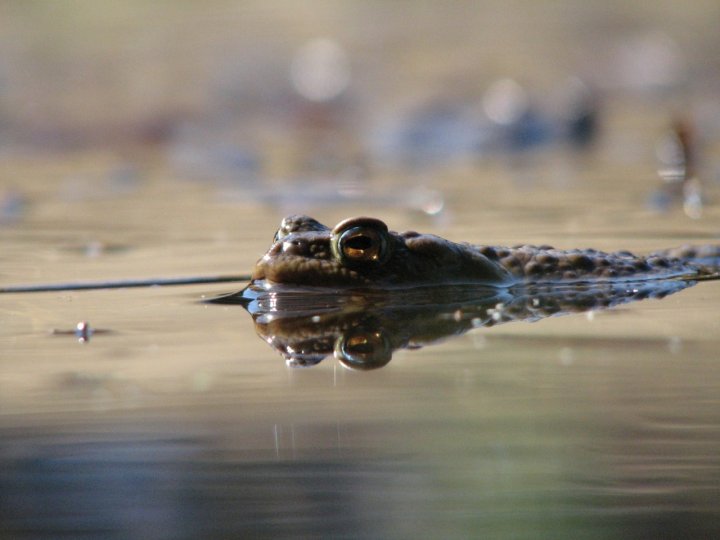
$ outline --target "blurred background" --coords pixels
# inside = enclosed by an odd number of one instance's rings
[[[1,0],[0,5],[0,285],[249,272],[268,247],[282,216],[307,212],[330,226],[351,215],[377,215],[394,230],[416,229],[460,241],[505,245],[528,243],[645,252],[684,243],[717,243],[720,230],[720,4],[717,0],[597,1],[269,1]],[[709,538],[719,534],[720,408],[718,289],[713,282],[668,297],[603,312],[483,328],[422,350],[397,352],[388,367],[368,373],[347,371],[331,357],[312,369],[292,369],[256,334],[250,317],[240,307],[201,304],[200,299],[234,290],[231,285],[5,295],[0,296],[0,538],[434,537],[591,538]]]
[[[626,5],[622,2],[457,2],[449,6],[439,2],[235,2],[212,0],[200,6],[190,2],[54,2],[8,0],[0,6],[0,156],[11,163],[28,155],[108,151],[117,162],[109,175],[120,185],[145,172],[149,160],[163,165],[174,178],[225,182],[228,196],[288,205],[298,188],[273,189],[291,182],[312,181],[328,197],[350,196],[353,187],[383,176],[442,191],[439,180],[425,178],[439,169],[462,166],[479,167],[508,154],[551,152],[565,145],[576,150],[592,146],[610,161],[655,163],[655,145],[663,130],[680,119],[717,151],[720,111],[717,101],[720,39],[715,31],[720,9],[713,0]],[[411,190],[412,204],[431,212],[439,210],[441,195]],[[6,172],[4,186],[31,183]],[[717,163],[713,159],[710,177],[717,177]],[[311,200],[322,195],[305,191]]]

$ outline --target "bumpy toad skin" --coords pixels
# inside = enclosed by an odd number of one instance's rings
[[[253,281],[263,280],[266,287],[281,285],[374,288],[387,288],[455,284],[484,284],[496,286],[509,286],[521,283],[564,283],[593,282],[620,279],[664,279],[680,277],[690,279],[711,274],[714,268],[699,261],[709,261],[716,263],[720,257],[720,246],[684,247],[654,253],[647,256],[637,256],[625,251],[608,253],[591,249],[559,250],[546,246],[521,245],[510,248],[457,243],[429,234],[389,231],[383,222],[374,218],[360,217],[344,220],[332,229],[307,216],[295,215],[284,218],[269,251],[258,261],[252,277]]]

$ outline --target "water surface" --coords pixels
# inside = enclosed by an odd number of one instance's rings
[[[370,372],[348,371],[331,358],[310,369],[293,369],[257,336],[250,316],[241,307],[206,304],[201,299],[234,290],[229,284],[182,287],[5,295],[2,299],[0,399],[2,530],[5,537],[212,538],[231,535],[264,537],[328,535],[351,538],[405,538],[419,533],[445,537],[490,536],[575,538],[652,537],[703,537],[718,532],[720,422],[717,307],[720,289],[709,281],[660,300],[651,299],[603,311],[477,329],[420,350],[399,350],[385,368]],[[165,187],[162,179],[122,199],[63,202],[39,196],[28,222],[3,231],[3,283],[14,283],[247,271],[269,243],[280,216],[236,203],[218,206],[209,188],[180,183],[161,200],[146,197],[147,192]],[[592,187],[579,180],[560,205],[553,190],[532,187],[530,204],[512,185],[467,192],[439,220],[397,210],[382,216],[395,229],[413,228],[460,240],[510,244],[525,241],[568,247],[628,248],[641,252],[686,242],[707,242],[718,224],[713,208],[700,223],[679,213],[659,216],[637,208],[638,195],[618,187],[598,209]],[[87,344],[51,330],[70,330],[83,319],[109,332],[92,336]],[[321,211],[326,222],[367,209],[342,207]],[[449,198],[477,179],[457,173]],[[88,252],[83,246],[91,241],[119,247]],[[136,218],[167,211],[161,224]],[[60,225],[57,214],[69,205],[74,210]],[[109,204],[113,209],[112,227],[106,218]]]

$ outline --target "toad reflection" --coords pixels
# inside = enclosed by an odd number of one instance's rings
[[[238,293],[210,300],[215,303],[243,305],[252,316],[258,335],[283,356],[290,367],[306,367],[315,365],[331,354],[345,367],[355,370],[371,370],[387,365],[395,350],[421,348],[464,333],[471,329],[518,321],[533,322],[552,316],[606,309],[648,298],[661,298],[693,285],[693,280],[655,280],[556,285],[540,285],[499,288],[483,286],[462,286],[420,287],[406,290],[358,293],[331,291],[325,292],[298,287],[269,290],[253,284]]]

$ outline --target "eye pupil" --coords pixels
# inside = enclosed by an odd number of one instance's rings
[[[373,240],[366,236],[357,236],[350,238],[346,241],[345,246],[353,250],[363,251],[371,248],[373,244]]]
[[[348,259],[360,261],[367,261],[378,260],[380,253],[380,240],[378,236],[371,231],[350,231],[341,238],[341,248],[343,253]]]

